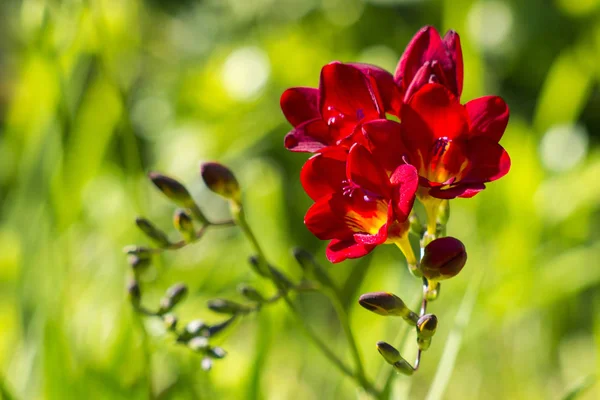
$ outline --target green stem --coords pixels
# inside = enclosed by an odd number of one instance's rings
[[[370,393],[378,396],[379,394],[366,376],[365,373],[362,362],[362,358],[356,341],[351,328],[348,315],[343,305],[339,291],[336,289],[331,289],[328,293],[334,307],[350,348],[352,356],[354,360],[356,368],[356,379],[361,382],[361,385]]]
[[[268,265],[265,254],[257,239],[246,220],[244,210],[240,205],[239,208],[232,207],[234,218],[240,228],[252,245],[258,257],[260,271],[264,271],[266,276],[270,278],[278,287],[282,294],[282,298],[294,316],[298,321],[304,332],[323,354],[340,372],[356,381],[367,392],[376,398],[380,397],[379,393],[369,381],[365,377],[359,352],[350,328],[347,316],[340,301],[338,296],[333,296],[337,299],[333,302],[351,347],[357,364],[357,370],[355,374],[325,343],[311,328],[288,296],[286,291],[279,287],[280,285],[277,280],[273,277],[271,270]]]
[[[144,360],[144,363],[146,367],[146,371],[148,388],[148,399],[155,399],[153,388],[152,365],[152,355],[150,350],[149,343],[148,334],[144,326],[141,314],[135,313],[134,318],[142,336],[142,348]]]
[[[454,325],[449,335],[442,353],[442,355],[429,391],[425,400],[438,400],[442,398],[448,383],[453,372],[456,360],[462,341],[464,332],[470,319],[476,300],[483,277],[484,270],[480,269],[472,278],[462,300],[458,311],[455,318]]]

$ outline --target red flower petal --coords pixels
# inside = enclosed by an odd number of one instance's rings
[[[394,187],[394,210],[396,219],[401,222],[407,219],[412,209],[414,202],[416,193],[419,183],[419,176],[416,169],[411,165],[405,164],[397,167],[397,168],[389,179]]]
[[[414,93],[419,89],[429,82],[431,77],[434,72],[430,62],[426,61],[418,70],[415,75],[406,89],[404,96],[404,101],[408,102]]]
[[[373,235],[369,234],[358,233],[354,234],[354,238],[357,243],[368,245],[377,245],[385,243],[388,237],[387,232],[387,223],[381,227],[377,233]]]
[[[372,251],[377,245],[366,245],[357,243],[351,240],[345,240],[345,241],[334,239],[329,244],[326,251],[326,256],[329,261],[333,263],[338,263],[347,259],[351,259],[363,257]]]
[[[470,183],[480,182],[482,183],[496,180],[504,176],[509,172],[511,163],[510,158],[508,154],[503,147],[494,141],[485,137],[476,137],[468,141],[467,157],[471,163],[465,177],[460,181]]]
[[[500,140],[506,128],[509,117],[509,109],[503,99],[497,96],[485,96],[468,102],[465,106],[470,120],[471,135],[476,136],[483,136],[491,139],[496,142]]]
[[[319,92],[317,88],[298,87],[288,89],[283,93],[280,99],[280,106],[287,120],[294,126],[296,126],[311,119],[320,118],[319,107]]]
[[[464,198],[468,198],[472,197],[484,189],[485,189],[485,185],[482,183],[463,183],[455,185],[449,188],[443,189],[439,187],[430,188],[429,193],[432,197],[443,199],[452,199],[458,197]]]
[[[425,62],[430,61],[437,60],[445,65],[450,61],[446,52],[440,36],[437,30],[431,26],[426,26],[421,29],[411,40],[407,46],[399,62],[394,75],[395,80],[402,85],[403,88],[407,88],[418,71]]]
[[[345,210],[347,206],[338,204],[344,200],[335,194],[331,194],[316,201],[314,205],[310,207],[305,216],[304,222],[310,232],[322,240],[335,239],[335,238],[344,239],[352,238],[354,231],[350,229],[345,220],[345,212],[340,212],[340,210]]]
[[[316,119],[310,120],[299,125],[285,136],[284,141],[284,146],[289,150],[297,152],[315,152],[328,145],[332,141],[330,134],[329,129],[322,119]]]
[[[464,72],[463,59],[462,52],[459,35],[453,30],[449,30],[443,38],[443,42],[448,52],[448,54],[454,65],[454,74],[456,85],[456,90],[455,94],[460,97],[463,87],[463,78]]]
[[[346,168],[346,174],[350,181],[358,185],[362,189],[387,198],[389,197],[389,179],[385,171],[375,160],[372,154],[364,147],[356,143],[350,150],[348,157]]]
[[[350,135],[356,126],[360,122],[384,117],[384,112],[377,89],[359,69],[350,65],[338,63],[332,63],[325,66],[321,71],[320,90],[320,105],[321,115],[328,125],[337,129],[342,137]]]
[[[468,133],[468,117],[465,108],[461,105],[456,97],[442,85],[433,83],[425,85],[414,95],[409,103],[409,107],[403,107],[408,110],[402,113],[402,123],[407,125],[413,129],[422,129],[434,139],[445,137],[449,139],[454,139],[460,136]]]
[[[302,185],[307,194],[315,201],[324,196],[334,192],[342,190],[343,182],[346,178],[346,166],[347,152],[338,146],[321,149],[321,153],[315,155],[306,162],[301,171],[300,177]]]
[[[402,103],[402,98],[400,89],[396,83],[392,74],[378,67],[372,65],[359,63],[350,63],[349,65],[356,67],[368,77],[374,78],[375,84],[379,93],[381,96],[385,111],[397,116],[399,116]]]
[[[390,173],[399,165],[404,163],[405,158],[409,153],[403,142],[402,136],[403,132],[401,124],[390,120],[375,120],[362,125],[362,130],[365,140],[364,144],[373,155],[373,156],[386,171]]]
[[[380,200],[365,200],[361,195],[343,195],[339,193],[334,193],[319,199],[308,211],[305,217],[305,224],[310,231],[320,239],[346,239],[357,233],[376,235],[380,229],[388,220],[388,208],[386,203]]]
[[[402,122],[404,143],[408,149],[411,156],[410,162],[417,167],[420,172],[424,171],[427,167],[429,154],[433,149],[435,142],[438,138],[455,139],[468,133],[468,119],[465,108],[458,101],[444,86],[437,84],[427,84],[415,93],[407,105],[402,108]]]

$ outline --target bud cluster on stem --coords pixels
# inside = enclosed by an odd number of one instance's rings
[[[302,272],[302,278],[297,284],[280,269],[269,263],[256,237],[247,222],[239,184],[231,170],[220,164],[212,162],[201,164],[200,170],[203,181],[210,190],[228,201],[233,220],[219,223],[211,222],[194,201],[185,186],[174,179],[158,173],[150,173],[149,177],[157,188],[179,208],[174,211],[173,226],[182,238],[172,242],[167,235],[146,218],[139,218],[135,221],[141,230],[157,247],[127,246],[124,250],[128,255],[133,274],[133,278],[128,288],[133,309],[143,316],[161,318],[166,330],[174,335],[176,343],[183,344],[193,351],[203,355],[201,365],[203,369],[210,369],[215,359],[223,358],[226,354],[223,349],[211,345],[210,340],[229,326],[239,317],[258,311],[264,306],[282,300],[301,324],[302,328],[317,347],[339,371],[353,379],[368,393],[379,398],[379,393],[365,376],[358,347],[351,331],[346,311],[342,305],[341,293],[325,269],[316,262],[311,254],[302,249],[294,249],[293,254]],[[200,240],[208,228],[216,226],[226,226],[237,225],[251,243],[257,254],[248,258],[250,267],[259,276],[272,282],[276,290],[274,295],[266,296],[255,288],[245,284],[238,286],[239,293],[247,302],[240,302],[223,298],[212,299],[207,302],[208,309],[217,314],[229,316],[218,324],[209,325],[200,320],[193,320],[180,329],[178,317],[174,313],[174,309],[185,300],[188,293],[187,285],[179,284],[173,285],[166,292],[156,309],[149,309],[142,305],[142,294],[139,282],[143,272],[149,267],[153,256],[168,250],[177,250]],[[290,293],[321,290],[330,298],[339,318],[356,364],[355,370],[348,366],[331,350],[330,345],[311,329],[289,297]],[[406,318],[412,318],[415,325],[418,316],[406,314]]]
[[[359,299],[359,304],[364,308],[379,315],[388,316],[400,316],[410,325],[415,326],[417,347],[417,355],[414,365],[410,365],[391,344],[384,342],[377,342],[378,350],[385,360],[394,367],[396,371],[410,376],[419,369],[422,352],[429,349],[439,321],[435,315],[427,313],[428,302],[432,301],[438,298],[440,291],[440,281],[454,277],[461,271],[466,262],[467,256],[465,248],[461,241],[452,237],[440,237],[445,231],[445,227],[449,217],[449,202],[445,200],[428,198],[424,200],[427,217],[427,229],[423,228],[417,215],[413,213],[409,220],[411,226],[410,231],[419,236],[421,247],[421,257],[419,261],[413,261],[407,254],[412,254],[412,249],[406,249],[410,245],[398,246],[407,256],[407,262],[410,272],[416,277],[422,279],[423,285],[421,306],[418,314],[409,309],[401,299],[394,294],[385,292],[364,293]]]

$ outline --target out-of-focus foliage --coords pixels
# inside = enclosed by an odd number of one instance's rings
[[[301,244],[323,259],[324,246],[303,227],[302,217],[310,202],[297,180],[305,155],[285,152],[281,140],[289,128],[278,107],[279,94],[288,86],[317,85],[320,67],[331,60],[371,62],[392,71],[409,38],[424,24],[460,32],[465,56],[465,101],[486,94],[501,94],[511,108],[511,121],[502,142],[512,157],[512,172],[472,199],[452,201],[448,233],[464,241],[470,258],[461,275],[444,284],[442,299],[430,306],[440,319],[438,332],[418,374],[394,379],[396,395],[422,399],[428,392],[462,297],[474,276],[484,269],[481,288],[444,395],[448,399],[559,399],[598,372],[600,343],[600,1],[596,0],[369,0],[4,0],[0,4],[0,393],[22,399],[145,399],[150,397],[165,399],[308,399],[352,398],[353,383],[339,375],[297,330],[285,307],[277,304],[239,322],[225,341],[229,354],[208,373],[201,370],[199,357],[169,341],[161,325],[136,319],[125,296],[126,262],[121,250],[126,243],[145,241],[132,222],[136,215],[148,216],[167,229],[173,209],[144,176],[150,170],[158,170],[186,181],[201,206],[212,216],[227,217],[226,205],[199,183],[198,161],[217,159],[233,167],[243,188],[249,218],[272,260],[292,276],[300,276],[288,249]],[[246,260],[251,250],[235,228],[211,231],[201,242],[165,258],[145,279],[146,296],[156,304],[166,287],[184,280],[192,291],[180,310],[181,318],[218,319],[204,306],[207,299],[219,296],[236,298],[235,285],[246,281],[267,292],[274,290],[251,273]],[[360,292],[389,290],[410,301],[420,289],[408,273],[399,250],[385,245],[368,258],[329,267],[343,289],[370,378],[387,369],[375,348],[376,340],[394,341],[399,322],[380,318],[356,305]],[[317,331],[338,350],[346,348],[329,302],[319,295],[303,295],[295,300]],[[592,382],[581,398],[600,398],[600,390]]]

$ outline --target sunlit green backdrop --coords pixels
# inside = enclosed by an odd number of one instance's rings
[[[146,321],[147,341],[124,293],[129,269],[121,249],[125,244],[146,242],[132,222],[137,215],[145,215],[167,230],[173,209],[144,176],[154,169],[184,180],[206,212],[217,219],[227,217],[227,206],[200,183],[198,162],[217,159],[231,166],[243,186],[248,216],[270,258],[291,276],[301,276],[288,250],[298,244],[317,254],[324,265],[324,245],[306,230],[301,219],[310,202],[298,182],[299,170],[307,155],[285,152],[281,140],[289,128],[279,109],[279,95],[287,86],[317,86],[320,67],[333,60],[370,62],[392,71],[409,38],[424,24],[460,32],[466,65],[464,101],[487,94],[503,95],[511,109],[511,121],[502,142],[512,157],[512,172],[472,199],[452,200],[448,233],[465,241],[470,262],[458,277],[444,284],[441,299],[430,306],[440,319],[439,330],[415,377],[397,376],[394,388],[397,398],[424,398],[430,391],[447,399],[557,399],[591,383],[600,366],[600,90],[600,0],[447,0],[443,1],[395,0],[53,0],[2,1],[0,12],[0,393],[19,399],[145,399],[151,397],[165,399],[353,399],[354,383],[344,378],[310,345],[284,307],[277,304],[239,322],[221,342],[230,354],[208,373],[201,370],[199,357],[166,337],[162,325]],[[200,243],[163,258],[145,278],[145,301],[156,303],[167,286],[183,280],[192,292],[179,311],[183,320],[200,317],[210,322],[221,318],[205,309],[206,299],[217,297],[239,298],[235,288],[242,281],[268,291],[274,289],[251,273],[246,261],[251,249],[234,227],[211,231]],[[374,345],[378,339],[393,342],[402,323],[369,313],[355,303],[360,293],[385,289],[414,302],[420,286],[408,273],[400,251],[383,245],[371,257],[327,267],[343,288],[369,376],[375,380],[383,365]],[[295,298],[307,320],[347,360],[344,339],[329,302],[318,294]],[[464,332],[455,364],[446,366],[447,385],[434,377],[446,342],[453,341]],[[481,275],[483,279],[472,314],[460,306],[465,292],[474,288]],[[581,398],[599,399],[600,389],[592,386]],[[412,359],[414,344],[403,354]]]

